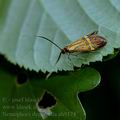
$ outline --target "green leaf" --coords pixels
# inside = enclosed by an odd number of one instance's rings
[[[113,50],[115,51],[111,54],[105,57],[104,57],[103,61],[107,61],[115,58],[120,52],[120,50],[118,48],[117,50]]]
[[[11,0],[8,2],[7,0],[1,1],[0,2],[0,9],[1,7],[0,16],[0,52],[6,56],[11,62],[32,70],[38,71],[41,70],[44,72],[49,71],[49,72],[61,70],[73,70],[73,66],[79,67],[83,64],[89,64],[89,62],[102,61],[102,57],[107,55],[113,53],[114,48],[119,48],[120,46],[120,16],[119,17],[120,5],[119,7],[120,2],[117,0],[103,0],[99,1],[95,0],[40,0]],[[64,48],[68,44],[89,33],[94,31],[98,30],[100,35],[101,35],[107,39],[107,45],[101,49],[94,52],[86,53],[80,53],[78,57],[73,57],[75,56],[70,55],[71,61],[68,59],[68,55],[62,55],[58,63],[55,66],[55,63],[59,55],[60,51],[58,48],[49,42],[43,39],[36,37],[37,35],[41,35],[46,37],[54,41],[59,47]]]
[[[75,72],[68,72],[67,74],[63,74],[55,76],[52,77],[47,80],[45,80],[41,77],[32,79],[32,77],[29,78],[28,81],[20,85],[18,79],[22,81],[23,77],[18,77],[17,76],[6,71],[1,68],[0,71],[0,119],[3,120],[12,120],[10,119],[17,120],[23,120],[27,118],[28,119],[33,120],[37,119],[42,120],[41,115],[48,120],[77,120],[85,120],[85,112],[80,101],[79,100],[77,95],[79,92],[83,92],[92,89],[98,85],[100,81],[100,77],[99,73],[95,70],[91,68],[87,68],[79,70]],[[41,101],[43,94],[44,96],[45,91],[51,94],[56,101],[56,103],[52,107],[44,108],[44,110],[38,106],[38,102]],[[47,99],[47,103],[50,103],[50,99]],[[49,112],[52,113],[49,117]]]

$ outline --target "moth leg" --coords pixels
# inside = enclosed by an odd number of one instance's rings
[[[80,53],[74,54],[74,53],[70,55],[76,56],[77,57],[73,59],[84,60],[86,59],[82,58],[79,57]]]
[[[71,61],[71,57],[70,59],[69,55],[67,52],[66,55],[65,54],[61,54],[63,55],[63,63],[64,63],[71,67],[71,65],[73,65]],[[67,61],[68,58],[69,60],[71,62],[68,62],[68,59]],[[67,55],[68,55],[69,56],[65,56]],[[67,57],[67,58],[66,60],[66,58]]]
[[[76,53],[71,53],[72,56],[76,56],[76,57],[81,53],[74,54]]]
[[[73,64],[71,59],[70,56],[72,54],[68,53],[68,58],[70,62],[70,63],[73,67],[75,65]]]
[[[78,60],[78,64],[80,60],[81,61],[86,61],[86,58],[82,57],[81,59],[80,55],[79,57],[80,53],[75,54],[73,53],[69,53],[68,56],[69,61],[70,60],[72,65],[75,66],[75,64],[73,64],[72,59],[71,61],[70,55],[77,56],[73,58],[74,63],[75,62],[77,62]],[[75,60],[76,61],[74,61],[74,60]]]

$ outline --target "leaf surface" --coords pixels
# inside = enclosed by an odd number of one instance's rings
[[[6,56],[11,62],[20,66],[24,66],[27,69],[38,71],[40,70],[44,72],[49,71],[49,72],[61,70],[73,70],[73,66],[79,67],[83,64],[88,64],[91,62],[102,61],[103,56],[113,53],[114,48],[120,48],[120,17],[119,13],[120,9],[119,2],[118,0],[103,0],[99,1],[93,0],[38,0],[11,0],[8,2],[5,0],[0,2],[1,12],[0,10],[1,15],[0,20],[0,52]],[[55,64],[60,53],[60,50],[55,46],[49,42],[43,39],[37,37],[35,36],[41,35],[46,37],[50,39],[62,48],[63,48],[70,43],[78,39],[83,36],[97,30],[98,30],[100,35],[107,39],[107,45],[101,49],[94,52],[84,53],[80,53],[77,57],[70,55],[71,60],[68,59],[68,54],[62,55],[60,58],[59,63]]]

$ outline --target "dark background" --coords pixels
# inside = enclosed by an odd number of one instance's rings
[[[101,75],[101,83],[94,89],[90,91],[82,93],[79,94],[79,97],[84,108],[86,112],[87,120],[120,120],[120,55],[116,55],[118,56],[113,59],[105,62],[100,62],[92,63],[91,66],[97,70],[98,70]]]

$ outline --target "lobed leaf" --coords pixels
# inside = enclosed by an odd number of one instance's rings
[[[0,89],[1,87],[0,94],[0,119],[5,120],[12,120],[10,119],[16,120],[14,119],[21,120],[28,119],[33,120],[37,119],[42,120],[42,117],[47,119],[46,120],[74,120],[85,120],[86,115],[82,105],[78,98],[78,92],[83,92],[92,89],[98,85],[100,81],[100,77],[99,73],[95,70],[91,68],[86,68],[82,70],[79,70],[73,73],[74,72],[68,72],[69,75],[64,75],[66,74],[54,76],[48,79],[49,80],[44,80],[41,76],[36,78],[32,79],[32,77],[28,77],[26,82],[21,84],[17,81],[19,77],[19,81],[23,81],[23,77],[16,74],[12,74],[8,72],[2,68],[1,70],[0,68]],[[39,108],[38,103],[43,97],[43,96],[45,92],[47,92],[51,94],[57,102],[51,107],[47,106],[47,108],[41,108]],[[47,98],[46,102],[45,100],[44,102],[50,103],[51,99]],[[41,111],[40,109],[44,109],[45,110]],[[45,111],[47,109],[46,113]],[[50,112],[51,114],[48,113]]]

